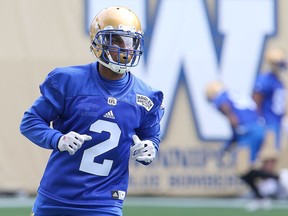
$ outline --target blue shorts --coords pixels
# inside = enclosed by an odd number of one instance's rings
[[[110,206],[112,205],[107,206],[103,205],[91,208],[90,206],[80,205],[76,206],[63,203],[60,203],[54,200],[48,198],[40,194],[38,194],[34,203],[32,210],[31,216],[86,216],[122,216],[122,208],[118,206]]]
[[[259,155],[259,153],[263,144],[265,136],[265,129],[264,125],[259,124],[255,123],[253,123],[244,126],[246,132],[240,135],[237,135],[237,143],[240,148],[243,147],[245,147],[249,149],[250,153],[250,163],[255,163]]]

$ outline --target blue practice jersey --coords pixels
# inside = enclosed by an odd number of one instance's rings
[[[43,205],[40,213],[49,213],[49,207],[59,208],[59,213],[66,206],[73,206],[73,213],[77,209],[92,209],[101,206],[116,206],[121,207],[128,187],[128,167],[133,134],[137,134],[141,140],[151,139],[158,151],[160,140],[160,121],[164,112],[162,107],[163,93],[153,89],[129,72],[126,76],[128,81],[121,91],[111,93],[99,75],[96,62],[86,65],[58,68],[51,72],[40,86],[41,95],[29,110],[25,112],[21,125],[21,132],[34,143],[44,148],[53,149],[47,165],[38,190],[39,196],[48,198],[52,202]],[[92,136],[92,141],[86,141],[80,149],[72,156],[67,152],[60,152],[57,148],[58,141],[62,135],[74,131],[80,134],[86,134]],[[49,127],[51,121],[54,127]]]
[[[285,112],[285,91],[284,86],[282,82],[274,73],[270,72],[271,73],[264,73],[259,75],[256,80],[255,84],[254,91],[257,92],[261,93],[264,97],[264,99],[261,107],[260,108],[267,125],[280,125],[282,117],[284,116]]]
[[[282,119],[285,114],[286,107],[285,92],[285,88],[281,80],[273,73],[269,72],[270,73],[264,73],[259,75],[256,80],[254,88],[254,92],[257,92],[262,94],[264,98],[260,108],[261,112],[266,122],[267,129],[274,131],[275,137],[275,146],[279,151],[281,144],[281,125]]]
[[[245,96],[236,93],[226,92],[227,91],[220,93],[212,102],[219,111],[223,105],[229,106],[232,113],[237,117],[239,125],[235,128],[233,128],[233,134],[230,140],[224,143],[224,150],[228,149],[232,143],[236,142],[239,147],[244,147],[250,149],[250,162],[251,164],[255,163],[258,156],[263,143],[264,135],[264,128],[263,124],[260,120],[260,117],[256,109],[256,105],[254,101],[253,101],[251,97]]]
[[[239,123],[239,125],[242,125],[251,123],[256,122],[259,118],[259,116],[256,111],[256,105],[253,100],[249,97],[244,96],[237,93],[233,93],[229,92],[229,93],[225,91],[225,92],[220,93],[213,101],[214,105],[219,109],[224,104],[229,105],[229,106],[233,113],[237,116]]]

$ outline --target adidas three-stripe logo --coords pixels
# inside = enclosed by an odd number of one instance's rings
[[[115,117],[111,109],[109,112],[105,113],[103,117],[113,119],[115,119]]]

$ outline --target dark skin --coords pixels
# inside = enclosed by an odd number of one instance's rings
[[[118,80],[122,78],[125,74],[122,74],[116,73],[110,69],[101,64],[99,64],[99,68],[98,68],[100,75],[106,79],[111,80]],[[112,37],[112,44],[121,48],[126,49],[126,45],[122,38],[120,36],[114,35]],[[117,61],[118,55],[117,49],[116,48],[114,53],[113,49],[109,49],[111,50],[109,52],[113,60]]]
[[[221,113],[227,117],[232,127],[232,128],[236,129],[239,124],[239,122],[238,117],[234,114],[229,105],[230,104],[222,104],[220,108],[219,109]],[[225,150],[228,151],[229,151],[233,148],[236,147],[236,143],[234,142],[228,147],[229,148]]]
[[[252,97],[255,102],[257,106],[257,110],[260,115],[262,114],[262,111],[258,108],[260,108],[264,100],[264,95],[262,93],[258,92],[253,92]]]
[[[99,64],[99,66],[98,70],[101,76],[105,78],[105,79],[112,80],[117,80],[121,79],[124,75],[125,74],[120,74],[116,73],[110,69],[101,64]]]
[[[236,115],[232,112],[231,107],[227,104],[223,104],[220,108],[220,110],[228,119],[233,128],[236,128],[238,126],[239,122],[239,121]]]

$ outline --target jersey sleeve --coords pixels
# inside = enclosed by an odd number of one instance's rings
[[[40,86],[40,91],[42,95],[38,98],[30,108],[25,112],[20,125],[20,132],[31,141],[41,147],[48,149],[57,149],[58,141],[62,135],[62,133],[50,127],[50,123],[58,117],[64,109],[65,101],[61,88],[57,90],[57,80],[54,76],[54,72],[51,72]]]
[[[219,110],[220,110],[223,104],[227,104],[228,103],[227,96],[226,92],[224,92],[222,93],[218,95],[217,95],[213,101],[214,106]]]
[[[57,111],[60,115],[63,111],[63,109],[65,105],[65,85],[61,84],[66,82],[66,80],[60,75],[56,74],[56,71],[52,71],[47,77],[44,82],[40,85],[40,91],[44,98],[52,104],[52,105]]]
[[[158,152],[161,137],[160,122],[164,114],[163,99],[163,94],[161,91],[157,91],[154,95],[153,100],[154,105],[150,111],[149,110],[147,114],[141,125],[137,130],[136,128],[136,133],[139,137],[142,140],[146,140],[148,139],[152,141],[154,145]]]
[[[255,83],[253,91],[256,92],[264,94],[268,93],[270,90],[270,86],[269,82],[270,83],[268,79],[267,80],[267,76],[261,75],[259,75],[256,80]]]

